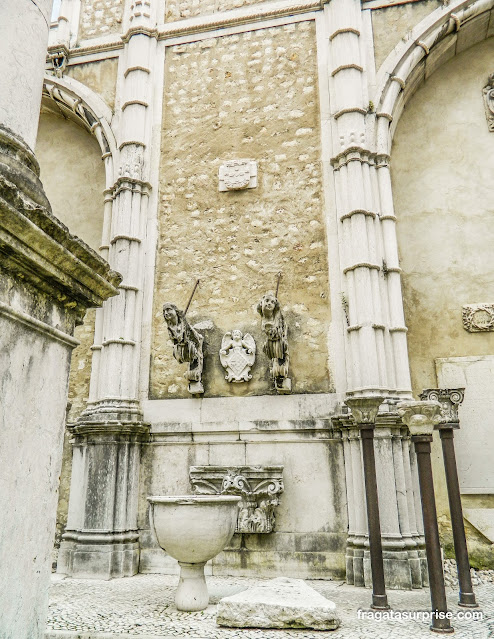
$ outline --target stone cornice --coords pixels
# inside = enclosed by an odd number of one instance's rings
[[[159,31],[159,39],[161,40],[174,37],[235,26],[263,20],[272,19],[321,10],[330,0],[309,0],[287,1],[283,1],[262,3],[244,8],[227,11],[210,15],[196,17],[165,24]]]
[[[71,60],[72,58],[122,49],[133,35],[142,34],[161,40],[165,40],[184,36],[209,32],[252,23],[303,14],[321,10],[330,0],[278,0],[280,1],[262,3],[247,7],[225,11],[209,15],[194,17],[160,25],[157,30],[144,27],[133,27],[119,37],[93,44],[86,40],[83,47],[72,48],[69,53]]]
[[[39,180],[34,156],[27,146],[7,129],[0,126],[0,257],[2,266],[42,290],[48,292],[64,306],[73,309],[80,316],[88,307],[99,306],[109,297],[117,294],[121,276],[110,269],[107,263],[80,239],[70,234],[69,230],[52,214]]]

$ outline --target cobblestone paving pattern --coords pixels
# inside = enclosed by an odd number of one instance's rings
[[[430,638],[429,622],[421,620],[395,621],[378,621],[358,618],[358,609],[369,611],[370,591],[339,582],[319,581],[307,581],[311,586],[336,603],[342,623],[338,631],[231,629],[217,627],[215,622],[216,604],[221,598],[260,583],[261,579],[222,577],[207,577],[212,602],[206,611],[195,613],[178,612],[174,607],[173,598],[179,576],[161,575],[138,575],[134,577],[110,581],[65,579],[55,576],[51,589],[47,637],[52,630],[63,631],[141,635],[211,639],[319,639],[330,636],[352,639],[412,639]],[[487,639],[494,636],[494,583],[484,582],[474,588],[484,616],[483,620],[453,620],[457,639]],[[388,591],[388,599],[394,611],[430,610],[429,592],[425,589],[420,591]],[[466,609],[458,608],[456,591],[448,587],[449,608],[455,614]]]

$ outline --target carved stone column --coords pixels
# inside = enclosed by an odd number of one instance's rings
[[[464,526],[461,500],[454,444],[454,430],[459,428],[458,407],[464,399],[464,389],[425,389],[419,397],[423,400],[431,400],[438,401],[441,405],[442,421],[437,426],[441,439],[452,526],[460,592],[458,605],[462,607],[478,607],[472,585],[469,560]]]
[[[44,631],[55,524],[71,353],[78,342],[73,338],[74,326],[81,323],[87,308],[101,305],[108,297],[116,294],[120,277],[109,269],[107,263],[76,237],[53,215],[39,178],[39,167],[33,152],[40,108],[51,0],[3,0],[0,9],[0,37],[3,44],[0,68],[2,87],[0,94],[0,375],[2,391],[0,405],[0,503],[2,523],[0,531],[0,637],[20,639],[42,639]]]
[[[403,589],[420,588],[428,582],[424,573],[427,569],[423,532],[423,528],[418,526],[416,504],[420,507],[420,496],[418,485],[414,483],[413,463],[410,450],[410,437],[407,429],[403,427],[400,416],[395,412],[384,412],[377,415],[374,437],[378,488],[385,582],[388,589]],[[349,526],[346,554],[346,582],[359,586],[371,586],[370,560],[368,548],[367,525],[365,518],[365,506],[362,457],[360,432],[349,415],[342,415],[333,420],[333,425],[341,430],[344,450]]]
[[[389,609],[385,586],[380,518],[374,447],[374,436],[375,422],[378,410],[382,402],[383,397],[368,397],[359,399],[349,399],[346,403],[350,408],[361,433],[366,500],[366,504],[369,538],[372,586],[373,590],[371,607],[377,609]]]
[[[124,50],[120,58],[118,77],[120,101],[116,105],[119,112],[119,160],[116,166],[115,181],[105,192],[105,211],[111,211],[110,219],[106,218],[102,250],[108,253],[108,260],[123,276],[119,297],[106,305],[96,322],[93,362],[88,406],[75,428],[73,471],[67,529],[60,548],[58,571],[70,574],[107,578],[126,576],[137,573],[139,550],[135,505],[137,498],[140,448],[149,428],[143,424],[139,398],[139,377],[144,277],[145,248],[149,200],[152,187],[150,175],[155,73],[162,73],[153,66],[157,44],[156,26],[161,6],[157,0],[131,1],[127,0],[124,21]],[[111,471],[104,484],[100,480],[101,472]]]
[[[398,404],[398,410],[404,422],[409,427],[416,452],[421,496],[430,590],[431,597],[432,619],[431,630],[442,633],[450,633],[454,631],[448,618],[443,618],[447,610],[447,603],[438,528],[431,460],[431,444],[434,427],[441,419],[440,413],[441,407],[438,401],[411,401]]]
[[[329,44],[329,84],[332,113],[331,121],[333,154],[331,161],[334,173],[337,215],[340,222],[339,227],[340,262],[342,274],[343,295],[342,302],[345,307],[347,343],[346,357],[348,361],[347,393],[356,396],[370,392],[388,396],[411,397],[411,390],[396,241],[389,226],[389,203],[386,198],[387,190],[380,194],[378,172],[385,158],[377,155],[373,133],[374,115],[370,106],[367,81],[367,63],[365,39],[373,37],[363,18],[360,5],[352,0],[333,0],[326,8]]]

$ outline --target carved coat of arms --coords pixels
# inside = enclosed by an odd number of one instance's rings
[[[239,190],[257,187],[257,165],[255,161],[244,159],[237,159],[225,162],[220,168],[219,172],[220,186],[220,191]]]
[[[248,333],[243,335],[241,331],[237,329],[226,333],[223,337],[220,352],[220,361],[226,372],[225,379],[229,382],[240,382],[249,381],[252,377],[250,370],[255,361],[256,346],[253,337]]]

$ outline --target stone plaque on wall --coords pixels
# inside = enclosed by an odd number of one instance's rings
[[[246,159],[237,159],[228,161],[221,165],[219,171],[219,191],[240,190],[257,187],[257,162]]]
[[[484,303],[482,304],[474,304],[464,305],[462,313],[464,328],[469,332],[481,332],[494,331],[494,303]]]
[[[465,388],[464,400],[458,408],[460,429],[455,431],[456,453],[461,494],[494,494],[494,466],[492,462],[492,415],[494,411],[494,398],[492,392],[494,385],[494,356],[473,356],[471,357],[461,357],[441,358],[435,360],[438,385],[444,388]]]

